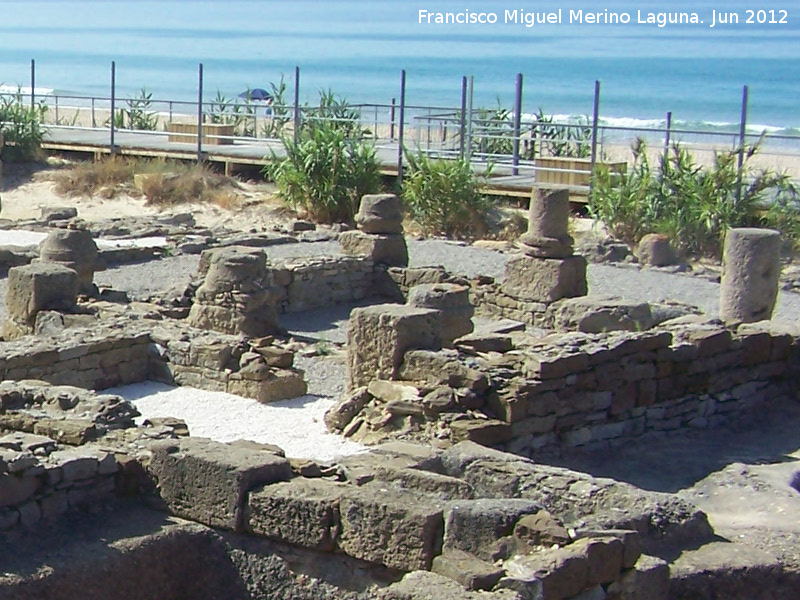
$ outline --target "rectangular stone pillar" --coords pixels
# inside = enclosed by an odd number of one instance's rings
[[[421,308],[404,305],[385,304],[354,309],[350,317],[348,328],[347,356],[348,364],[348,388],[353,389],[366,385],[371,381],[378,379],[390,380],[395,378],[406,351],[413,349],[428,349],[437,350],[441,348],[441,313],[437,310]]]

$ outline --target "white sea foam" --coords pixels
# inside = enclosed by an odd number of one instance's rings
[[[31,92],[31,86],[21,86],[4,84],[0,84],[0,94],[6,94],[30,96]],[[54,89],[45,87],[34,87],[35,96],[46,96],[54,94]]]

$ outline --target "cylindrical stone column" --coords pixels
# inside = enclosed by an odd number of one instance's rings
[[[568,234],[569,206],[569,192],[566,188],[547,193],[543,189],[533,193],[530,200],[528,233],[538,237],[558,239]]]
[[[723,272],[721,280],[720,305],[720,317],[724,322],[735,323],[755,322],[770,319],[775,307],[779,287],[781,238],[779,232],[767,229],[747,228],[735,228],[729,230],[726,236],[723,255]]]
[[[530,256],[541,258],[565,258],[572,255],[573,238],[568,234],[569,214],[569,192],[566,188],[548,193],[543,190],[536,190],[532,193],[529,210],[529,222],[527,232],[520,237],[521,250]]]

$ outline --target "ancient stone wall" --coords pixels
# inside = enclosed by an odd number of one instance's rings
[[[736,332],[712,325],[678,328],[672,331],[610,334],[604,337],[581,334],[554,336],[551,346],[536,350],[529,356],[525,369],[526,383],[511,396],[500,393],[489,401],[509,428],[509,439],[500,446],[516,454],[533,455],[545,446],[575,447],[602,444],[655,432],[686,428],[709,428],[795,388],[791,380],[794,364],[798,357],[798,332],[781,329],[779,325],[762,323],[739,328]]]
[[[88,389],[102,389],[147,380],[149,371],[148,345],[150,341],[146,326],[132,324],[125,327],[111,326],[74,330],[51,337],[28,337],[12,342],[0,342],[0,380],[18,380],[31,379],[42,380],[55,385],[71,385]]]
[[[351,257],[319,257],[294,259],[272,265],[272,278],[276,288],[278,313],[293,313],[321,307],[357,301],[375,294],[375,277],[373,260],[365,255]]]
[[[435,351],[429,344],[409,345],[392,371],[370,379],[394,379],[406,385],[393,388],[391,383],[370,381],[358,375],[375,362],[374,349],[388,347],[396,335],[390,319],[376,317],[369,335],[370,345],[348,349],[352,394],[344,397],[325,419],[330,428],[367,443],[396,436],[414,436],[421,441],[428,439],[470,440],[528,457],[549,450],[610,444],[645,434],[682,428],[709,428],[774,398],[796,392],[795,365],[799,358],[800,332],[791,326],[765,322],[728,329],[716,322],[696,321],[642,332],[578,333],[553,333],[541,338],[526,333],[467,336],[455,341],[456,350]]]

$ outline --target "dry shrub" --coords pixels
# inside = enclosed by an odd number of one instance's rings
[[[232,204],[232,197],[236,195],[231,190],[233,184],[231,179],[213,172],[205,166],[184,167],[175,172],[161,173],[155,173],[146,178],[142,183],[141,189],[146,199],[147,204],[170,205],[192,202],[208,203],[207,202]],[[224,195],[231,196],[225,199]]]
[[[91,196],[98,195],[108,199],[122,193],[129,193],[132,187],[133,177],[137,167],[137,162],[126,158],[113,157],[95,162],[80,163],[69,169],[57,173],[53,176],[56,192],[62,195],[71,196]]]

